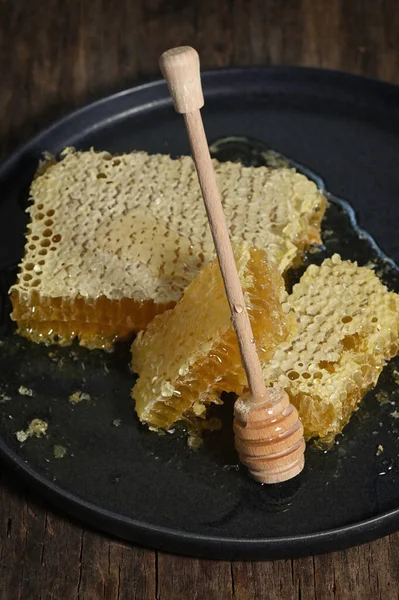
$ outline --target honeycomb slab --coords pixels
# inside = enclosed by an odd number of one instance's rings
[[[328,444],[340,432],[367,391],[376,385],[379,376],[386,362],[398,353],[399,343],[399,295],[387,290],[372,270],[334,255],[331,259],[325,260],[320,267],[311,265],[283,303],[283,310],[289,313],[294,312],[297,320],[297,330],[292,339],[279,345],[270,361],[265,362],[263,370],[266,384],[279,386],[287,391],[291,401],[297,408],[303,423],[306,438],[318,437]]]
[[[68,344],[77,336],[81,344],[91,347],[110,348],[115,341],[145,327],[153,317],[174,305],[202,267],[214,258],[214,249],[193,163],[189,156],[174,160],[165,155],[149,155],[142,151],[113,157],[107,152],[77,152],[69,148],[62,153],[60,161],[52,160],[41,168],[31,186],[28,227],[25,251],[17,282],[11,289],[12,318],[17,321],[19,333],[37,342]],[[297,260],[306,246],[320,241],[319,229],[326,202],[314,183],[291,169],[248,168],[238,164],[213,161],[232,240],[266,249],[282,274]]]
[[[246,378],[242,365],[235,333],[230,320],[230,311],[227,301],[218,263],[214,261],[206,266],[189,286],[175,308],[155,317],[145,332],[140,332],[132,346],[132,367],[140,376],[132,392],[137,413],[141,421],[156,429],[167,429],[180,419],[205,416],[207,406],[211,403],[219,404],[221,391],[242,393],[246,385]],[[291,333],[294,323],[293,315],[282,312],[281,299],[284,289],[283,279],[274,264],[267,261],[264,251],[243,246],[236,253],[237,265],[258,351],[264,362],[272,356],[277,345],[283,342]]]

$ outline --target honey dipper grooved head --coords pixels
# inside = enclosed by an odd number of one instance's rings
[[[288,480],[300,473],[304,466],[304,458],[305,444],[303,436],[303,427],[295,407],[290,404],[288,396],[284,391],[277,388],[268,388],[266,396],[258,400],[253,400],[248,396],[243,396],[237,399],[234,408],[234,428],[236,448],[241,462],[246,465],[255,480],[262,483],[278,483]]]

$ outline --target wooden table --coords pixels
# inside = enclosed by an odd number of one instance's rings
[[[341,69],[399,83],[399,13],[395,0],[197,0],[0,0],[0,149],[3,156],[49,121],[92,98],[158,75],[157,59],[162,50],[175,45],[191,44],[199,50],[203,67],[257,64],[296,64]],[[128,545],[111,539],[72,521],[23,487],[16,477],[3,467],[0,473],[0,600],[157,599],[164,600],[285,599],[398,599],[399,567],[399,534],[343,552],[310,558],[272,562],[220,562],[179,557]]]

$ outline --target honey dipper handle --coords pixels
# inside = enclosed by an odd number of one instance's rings
[[[169,50],[162,55],[160,61],[161,69],[168,84],[177,112],[183,113],[195,164],[213,238],[232,316],[232,321],[237,337],[243,364],[247,377],[252,399],[257,400],[267,395],[259,359],[237,269],[226,223],[200,111],[204,103],[201,85],[198,54],[192,47],[182,47]]]
[[[174,104],[175,108],[178,113],[188,113],[202,108],[204,104],[200,75],[200,66],[198,54],[194,48],[187,46],[183,46],[170,49],[163,53],[160,58],[160,68],[167,82]]]

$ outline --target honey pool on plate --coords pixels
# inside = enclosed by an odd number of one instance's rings
[[[305,510],[301,488],[306,487],[313,496],[325,505],[339,493],[340,476],[349,471],[354,478],[369,480],[372,471],[373,488],[365,505],[365,518],[377,511],[397,507],[396,475],[399,465],[399,421],[394,414],[399,412],[398,359],[393,360],[385,369],[375,390],[369,393],[332,449],[326,453],[308,447],[306,457],[307,467],[302,477],[283,488],[266,491],[250,481],[238,463],[232,432],[232,398],[226,395],[224,406],[214,406],[210,415],[223,421],[222,430],[205,432],[203,445],[195,452],[188,449],[185,433],[178,426],[173,433],[157,436],[139,424],[130,400],[130,392],[134,379],[129,367],[129,345],[121,343],[113,354],[89,350],[75,345],[69,348],[49,347],[35,345],[15,335],[8,317],[7,291],[16,273],[15,269],[1,274],[3,314],[0,349],[0,433],[5,442],[34,469],[67,490],[79,489],[84,498],[107,508],[155,522],[147,504],[149,495],[164,493],[167,506],[173,506],[174,491],[155,487],[159,469],[173,478],[181,494],[185,495],[183,479],[194,477],[205,486],[213,485],[209,500],[195,510],[207,532],[223,531],[224,524],[237,518],[237,536],[246,536],[246,511],[273,512],[273,519],[267,522],[267,535],[279,534],[288,510],[295,514]],[[329,204],[322,228],[324,245],[313,249],[305,257],[304,266],[290,273],[289,287],[298,280],[309,263],[321,264],[324,259],[338,252],[344,259],[355,260],[361,265],[372,266],[381,279],[390,289],[399,292],[399,271],[392,261],[386,258],[370,238],[356,227],[353,212],[349,205],[326,192]],[[239,159],[248,164],[286,164],[285,159],[255,142],[231,137],[212,146],[214,155],[220,159]],[[26,429],[35,417],[48,422],[47,436],[19,443],[14,433]],[[330,521],[319,523],[323,530],[343,521],[332,505]],[[78,391],[90,397],[74,406],[68,398]],[[305,526],[298,517],[290,532],[303,532]],[[349,522],[352,508],[349,501],[341,510]],[[55,446],[66,448],[63,458],[55,458]],[[21,395],[18,391],[21,386],[34,391],[32,396]],[[322,186],[320,179],[305,170],[306,175]],[[137,488],[136,481],[147,481],[145,490]],[[160,514],[159,523],[165,522]]]

